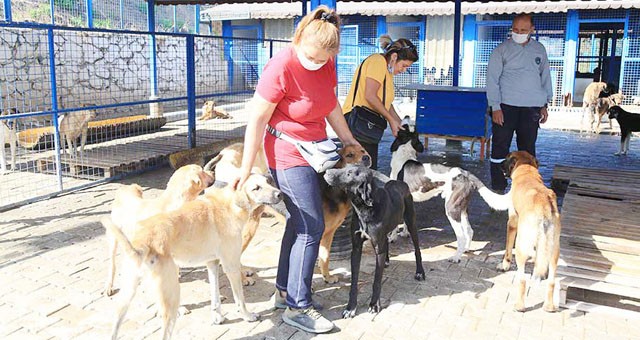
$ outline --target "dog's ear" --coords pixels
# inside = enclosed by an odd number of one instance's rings
[[[422,142],[420,141],[419,136],[417,133],[415,133],[412,139],[412,145],[415,150],[419,153],[425,152],[424,151],[424,146]]]
[[[396,137],[391,146],[391,152],[393,152],[397,151],[400,145],[400,139],[397,137]]]
[[[516,164],[516,161],[514,156],[508,155],[506,159],[502,162],[502,169],[505,176],[505,177],[510,178],[513,170]]]

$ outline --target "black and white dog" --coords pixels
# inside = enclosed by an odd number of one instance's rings
[[[475,175],[461,168],[444,166],[439,164],[421,163],[417,161],[417,152],[424,152],[424,145],[419,141],[419,136],[409,118],[405,117],[403,124],[404,130],[400,130],[391,147],[392,154],[391,165],[391,179],[396,179],[407,183],[415,201],[426,201],[440,194],[445,201],[445,213],[455,233],[457,240],[457,250],[455,255],[448,260],[452,262],[460,262],[462,254],[470,249],[474,232],[468,220],[468,208],[472,192],[477,190],[489,206],[497,210],[504,210],[504,207],[497,205],[493,202],[501,202],[502,195],[498,195],[487,188]],[[397,239],[398,231],[394,231],[389,237],[393,240]],[[406,236],[400,225],[400,236]]]
[[[620,150],[614,155],[627,155],[632,132],[640,132],[640,114],[632,113],[626,111],[619,106],[612,106],[608,111],[609,115],[609,119],[616,119],[620,127],[621,133],[621,137]]]
[[[345,190],[351,201],[354,210],[359,219],[357,226],[351,225],[352,250],[351,257],[351,285],[348,304],[343,312],[343,318],[350,318],[355,316],[357,306],[358,280],[363,244],[365,239],[369,239],[374,248],[376,255],[376,267],[374,277],[372,297],[369,306],[369,313],[378,313],[381,309],[380,298],[383,272],[388,256],[388,240],[387,235],[400,223],[405,222],[413,243],[416,262],[415,280],[425,280],[425,273],[423,268],[416,224],[416,219],[413,200],[407,184],[400,181],[390,180],[376,171],[363,166],[350,165],[340,169],[330,169],[326,171],[324,177],[329,185]]]

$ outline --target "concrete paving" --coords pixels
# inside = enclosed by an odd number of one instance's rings
[[[564,310],[551,314],[541,311],[544,285],[534,285],[529,288],[526,303],[529,309],[525,314],[512,311],[515,291],[514,280],[515,272],[499,273],[495,269],[504,248],[506,213],[492,212],[476,193],[470,208],[470,220],[475,232],[472,250],[458,265],[446,261],[455,251],[455,237],[443,213],[443,201],[438,198],[418,204],[419,237],[427,279],[420,282],[413,280],[415,265],[409,239],[402,239],[391,245],[391,266],[385,270],[382,292],[383,309],[377,316],[366,312],[371,291],[374,262],[369,246],[364,257],[360,278],[359,308],[355,319],[341,320],[341,313],[348,299],[350,271],[349,260],[341,259],[332,261],[329,268],[341,278],[337,284],[325,284],[318,272],[314,278],[315,298],[325,306],[323,313],[336,324],[336,329],[318,339],[597,339],[639,339],[640,331],[637,321],[621,317]],[[125,184],[138,183],[147,189],[145,195],[157,195],[165,185],[172,171],[168,167],[114,183],[107,184],[4,212],[0,218],[0,339],[92,339],[108,337],[118,296],[104,297],[101,292],[107,273],[107,253],[104,230],[98,221],[108,210],[114,191]],[[278,253],[283,226],[266,217],[249,248],[243,256],[243,263],[256,269],[256,285],[244,288],[249,309],[260,314],[260,321],[253,323],[242,321],[234,311],[231,292],[225,276],[221,275],[222,294],[227,297],[222,307],[229,321],[221,325],[211,323],[209,288],[205,268],[182,268],[181,273],[181,300],[193,313],[179,317],[174,334],[174,339],[307,339],[314,336],[284,324],[281,319],[282,311],[272,311],[269,299],[273,292]],[[542,175],[548,184],[555,164],[603,167],[615,169],[640,169],[640,146],[636,137],[631,142],[631,154],[625,157],[612,156],[618,147],[619,136],[596,135],[544,129],[540,131],[538,149]],[[123,339],[156,339],[161,337],[155,302],[149,286],[143,283],[131,306],[120,334]],[[458,147],[447,147],[442,140],[433,140],[421,160],[464,167],[488,183],[489,163],[469,154],[467,142]],[[388,173],[390,136],[386,135],[381,151],[381,170]]]

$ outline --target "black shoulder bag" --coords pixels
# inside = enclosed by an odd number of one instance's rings
[[[354,106],[350,112],[345,115],[349,127],[353,135],[358,141],[369,144],[378,144],[382,138],[384,131],[387,127],[387,123],[386,119],[376,112],[365,106]],[[363,62],[359,68],[353,96],[354,105],[360,79]],[[383,95],[382,102],[384,106],[386,96],[386,74],[383,83]]]

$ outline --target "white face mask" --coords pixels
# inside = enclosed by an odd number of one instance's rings
[[[520,34],[513,32],[511,34],[511,39],[516,43],[521,44],[525,43],[528,39],[529,38],[529,34]]]
[[[326,64],[326,62],[319,64],[315,63],[307,58],[302,51],[297,51],[297,56],[302,66],[306,69],[310,71],[316,71]]]

